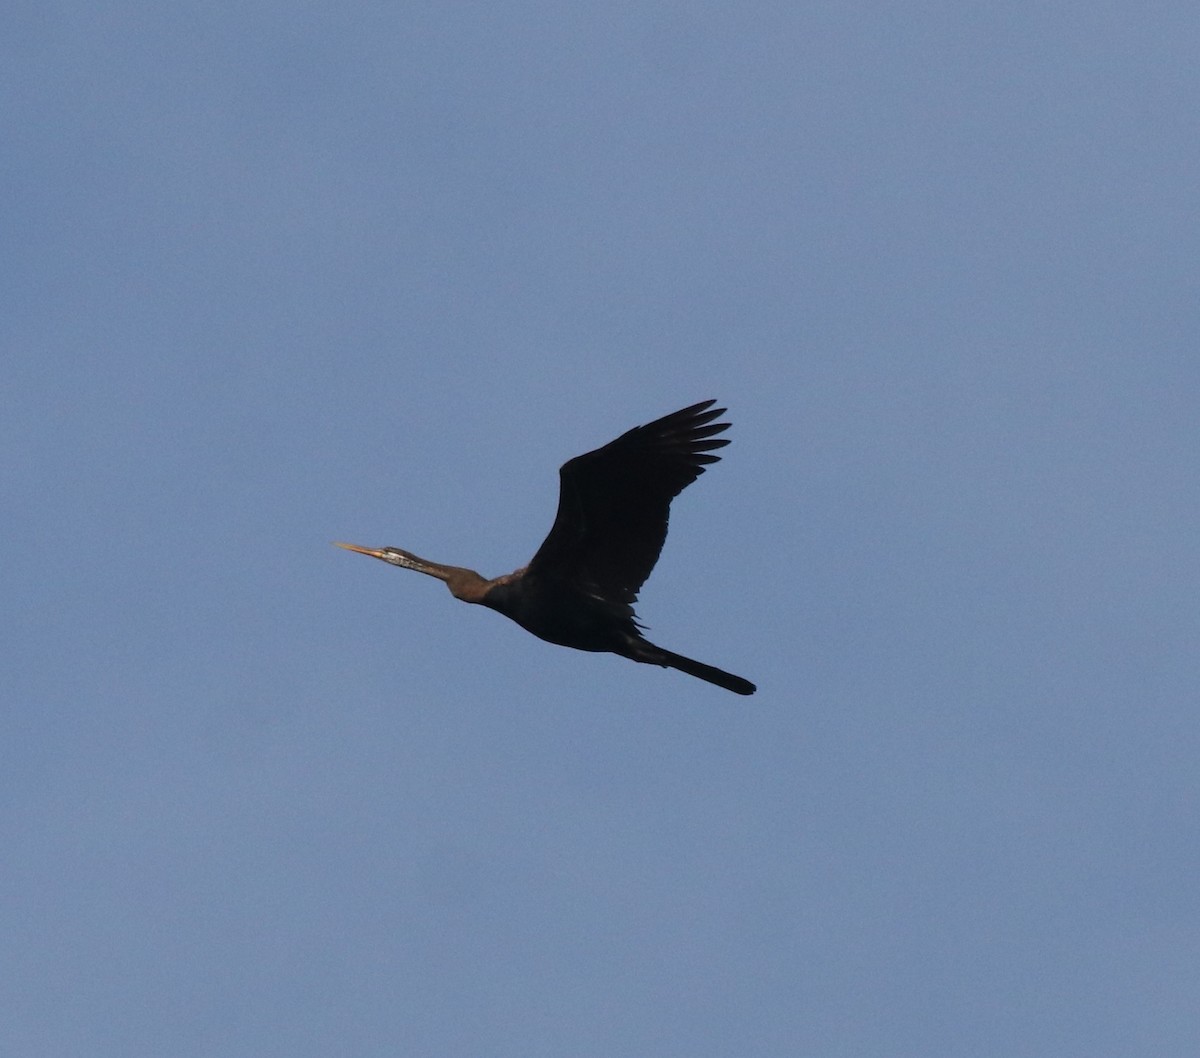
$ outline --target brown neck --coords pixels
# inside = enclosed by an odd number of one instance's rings
[[[493,583],[471,569],[432,562],[406,552],[398,552],[399,558],[394,564],[432,576],[444,582],[455,597],[469,603],[480,603]]]

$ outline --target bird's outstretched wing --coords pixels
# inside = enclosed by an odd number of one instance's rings
[[[730,443],[727,439],[714,439],[730,425],[714,421],[727,409],[711,407],[716,402],[710,399],[630,430],[603,447],[569,460],[560,468],[560,499],[553,528],[527,567],[529,576],[572,583],[613,603],[632,604],[658,558],[667,533],[670,501],[720,457],[709,453]]]

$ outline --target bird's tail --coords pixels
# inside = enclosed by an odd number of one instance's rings
[[[641,640],[629,656],[640,662],[673,668],[741,695],[755,694],[756,686],[748,680],[695,660],[672,652]]]

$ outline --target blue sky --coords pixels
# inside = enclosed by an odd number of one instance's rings
[[[1193,4],[754,4],[18,3],[4,37],[3,292],[0,426],[5,634],[0,645],[0,839],[5,850],[0,1051],[27,1056],[881,1056],[1190,1056],[1200,1052],[1198,539],[1200,18]],[[553,520],[559,464],[637,424],[710,396],[729,406],[733,445],[674,506],[671,537],[638,607],[656,642],[754,679],[760,693],[745,700],[679,674],[552,647],[423,578],[335,550],[331,540],[395,546],[495,575],[525,564]]]

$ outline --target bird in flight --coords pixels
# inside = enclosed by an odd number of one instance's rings
[[[725,411],[709,399],[630,430],[604,446],[569,460],[560,469],[560,495],[556,518],[550,532],[526,567],[490,580],[467,568],[434,563],[392,546],[374,549],[341,542],[337,546],[442,580],[457,599],[495,609],[544,641],[585,651],[610,652],[638,662],[673,668],[741,695],[752,695],[757,688],[748,680],[652,644],[642,634],[633,606],[661,551],[667,533],[670,501],[721,457],[711,453],[730,442],[718,437],[730,424],[716,421]]]

